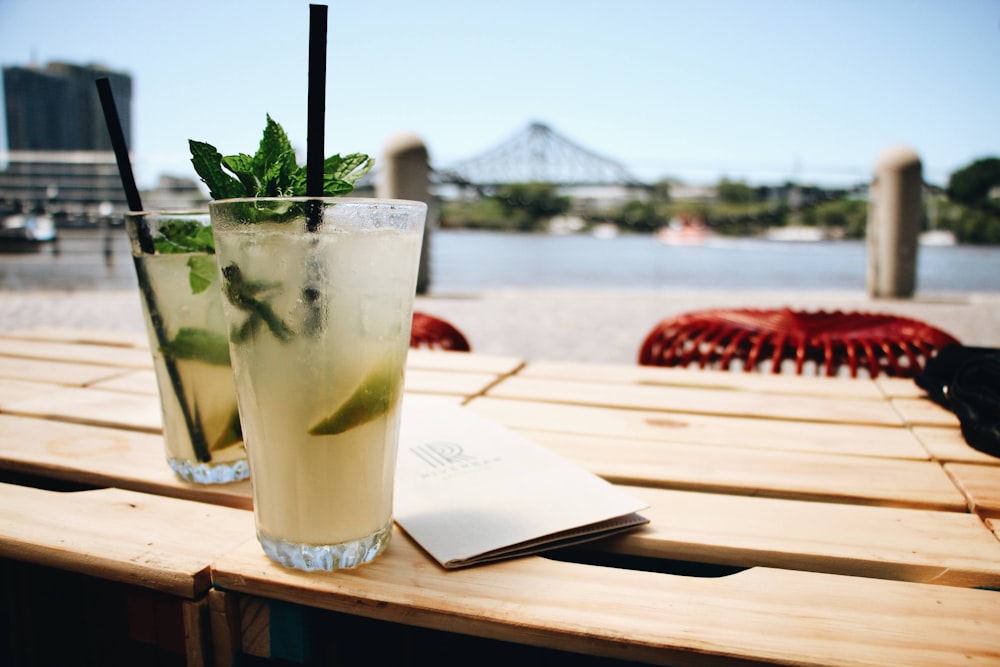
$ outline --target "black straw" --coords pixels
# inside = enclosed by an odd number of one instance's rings
[[[310,11],[308,90],[307,153],[306,174],[307,178],[306,195],[312,197],[321,197],[324,193],[324,125],[325,103],[327,18],[327,6],[311,4]]]
[[[128,205],[131,211],[143,211],[141,200],[129,159],[128,149],[108,78],[103,77],[96,80],[96,84],[99,96],[117,163]]]
[[[119,172],[129,208],[133,212],[141,212],[143,208],[131,165],[126,142],[108,78],[102,77],[95,81],[116,159]],[[163,361],[188,429],[196,459],[200,462],[211,462],[211,452],[197,416],[191,414],[182,382],[173,356],[163,352]],[[133,254],[133,261],[137,274],[138,284],[145,300],[148,313],[161,351],[168,349],[164,323],[144,264]],[[141,252],[152,255],[155,251],[152,239],[146,226],[140,223],[135,229]]]

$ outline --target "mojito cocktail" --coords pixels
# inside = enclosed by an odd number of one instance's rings
[[[208,213],[163,213],[141,212],[127,214],[126,218],[161,402],[168,465],[185,481],[203,483],[224,483],[246,479],[249,475],[229,357],[227,330],[222,310],[218,274]]]
[[[228,322],[230,349],[251,470],[258,538],[269,557],[288,566],[308,570],[328,570],[368,563],[386,548],[391,534],[393,487],[403,382],[426,205],[418,202],[340,198],[270,198],[219,200],[210,204],[224,294],[223,307]]]

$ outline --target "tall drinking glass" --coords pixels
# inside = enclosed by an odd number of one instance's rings
[[[217,266],[208,212],[133,212],[125,215],[160,396],[168,464],[178,476],[187,481],[202,483],[226,483],[248,478],[249,470],[242,435],[229,356],[227,331],[222,309]]]
[[[268,557],[287,566],[307,570],[330,570],[368,563],[386,548],[391,537],[393,490],[402,391],[426,205],[420,202],[329,197],[219,200],[209,203],[224,291],[223,309],[229,325],[230,347],[253,482],[254,506],[258,538]]]

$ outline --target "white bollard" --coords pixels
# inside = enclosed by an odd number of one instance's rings
[[[384,146],[383,155],[378,166],[378,178],[376,184],[376,196],[380,198],[391,198],[421,201],[427,204],[428,209],[418,273],[416,291],[418,295],[427,293],[430,283],[430,230],[436,224],[438,211],[429,190],[429,153],[423,141],[415,135],[403,132],[391,136]]]
[[[874,298],[911,298],[915,291],[919,231],[923,215],[922,186],[922,166],[920,158],[913,150],[904,146],[894,146],[885,150],[876,161],[874,178],[870,190],[867,233],[868,241],[868,294]]]

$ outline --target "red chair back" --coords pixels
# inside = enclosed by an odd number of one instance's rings
[[[949,334],[918,320],[889,314],[834,311],[809,312],[785,308],[781,309],[716,309],[693,312],[662,320],[647,336],[640,349],[639,363],[643,365],[666,366],[690,366],[729,370],[736,361],[746,372],[768,368],[775,374],[793,366],[795,374],[804,374],[806,368],[814,366],[817,374],[835,375],[845,366],[851,377],[857,377],[859,369],[865,369],[870,376],[913,377],[921,371],[928,360],[941,348],[960,342]]]
[[[425,348],[467,352],[471,349],[467,339],[459,330],[445,320],[420,312],[414,312],[411,333],[410,348]]]

